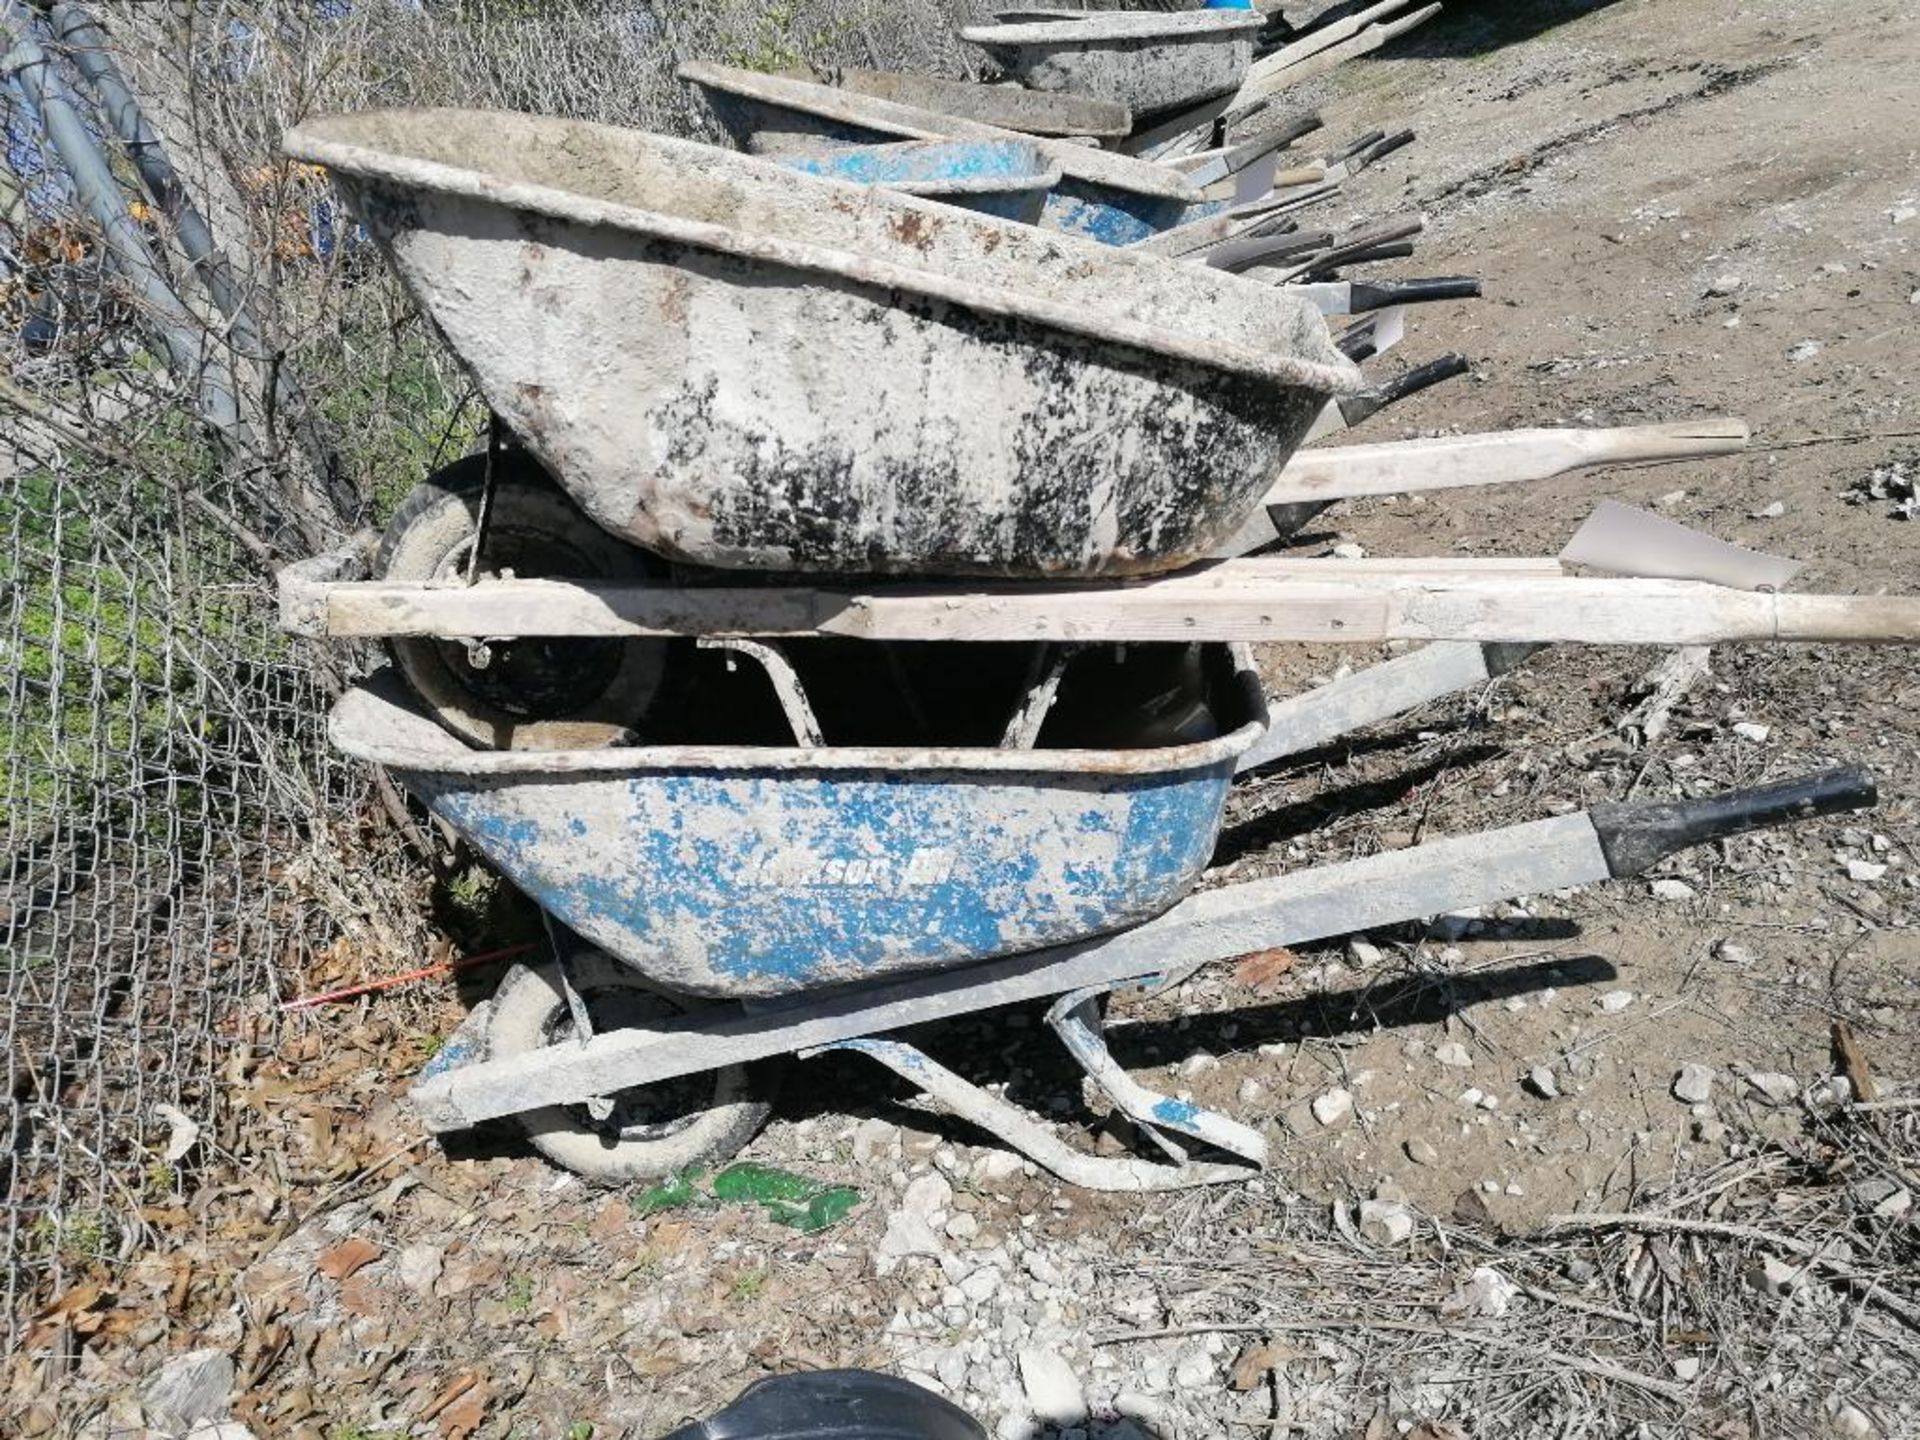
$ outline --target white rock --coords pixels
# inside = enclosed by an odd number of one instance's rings
[[[884,1234],[873,1252],[880,1274],[889,1274],[902,1259],[913,1256],[942,1257],[945,1253],[945,1246],[925,1218],[902,1210],[889,1214]]]
[[[1913,1196],[1909,1189],[1903,1187],[1895,1190],[1877,1203],[1873,1208],[1874,1215],[1880,1218],[1897,1219],[1906,1215],[1913,1207]]]
[[[1693,887],[1682,880],[1671,878],[1663,878],[1652,881],[1649,888],[1653,898],[1670,901],[1682,901],[1694,898],[1696,893]]]
[[[1727,963],[1739,966],[1747,966],[1753,964],[1756,958],[1753,952],[1730,940],[1723,939],[1714,946],[1714,956]]]
[[[1920,216],[1920,209],[1910,205],[1904,205],[1893,208],[1888,211],[1890,223],[1896,227],[1911,221]]]
[[[897,1126],[879,1117],[867,1117],[855,1125],[851,1139],[852,1156],[858,1162],[867,1163],[878,1157],[889,1157],[898,1149],[900,1133]]]
[[[1775,519],[1783,517],[1786,513],[1786,506],[1784,502],[1776,500],[1757,510],[1750,512],[1749,518],[1756,519]]]
[[[1705,294],[1710,297],[1723,297],[1732,295],[1742,287],[1742,279],[1738,274],[1727,273],[1714,278],[1708,285]]]
[[[1459,1103],[1474,1107],[1481,1106],[1485,1098],[1485,1093],[1476,1087],[1469,1087],[1459,1095]]]
[[[244,1424],[232,1420],[221,1421],[203,1420],[194,1426],[187,1436],[187,1440],[256,1440],[254,1433]]]
[[[1818,355],[1823,348],[1820,343],[1811,339],[1803,339],[1788,350],[1786,357],[1790,362],[1804,362]]]
[[[1834,1433],[1849,1440],[1876,1440],[1880,1433],[1870,1418],[1854,1405],[1846,1404],[1839,1407],[1832,1417],[1831,1426]]]
[[[1365,558],[1367,552],[1360,544],[1352,542],[1344,542],[1333,546],[1331,554],[1336,558],[1348,560],[1356,560]]]
[[[1849,859],[1846,863],[1846,869],[1850,879],[1857,882],[1869,883],[1877,881],[1884,877],[1889,867],[1885,864],[1858,859]]]
[[[442,1272],[443,1254],[441,1247],[427,1241],[406,1246],[396,1258],[396,1276],[406,1288],[421,1296],[430,1295]]]
[[[1436,1046],[1432,1056],[1436,1062],[1447,1067],[1464,1069],[1473,1067],[1473,1056],[1461,1042],[1449,1041]]]
[[[141,1401],[147,1423],[164,1432],[186,1432],[202,1420],[225,1420],[235,1379],[235,1364],[225,1352],[214,1349],[194,1350],[168,1360],[141,1387]]]
[[[1363,1201],[1359,1207],[1359,1227],[1362,1233],[1377,1243],[1386,1244],[1398,1244],[1409,1238],[1415,1227],[1414,1217],[1405,1205],[1385,1200],[1372,1199]]]
[[[1182,1357],[1176,1365],[1173,1376],[1174,1386],[1184,1390],[1211,1388],[1217,1381],[1217,1365],[1203,1350],[1190,1352]]]
[[[1192,1078],[1218,1069],[1221,1063],[1217,1057],[1205,1051],[1197,1051],[1184,1059],[1178,1066],[1178,1073],[1185,1078]]]
[[[1529,1070],[1527,1079],[1529,1085],[1540,1098],[1550,1099],[1557,1098],[1559,1093],[1556,1077],[1549,1066],[1536,1066]]]
[[[1036,1281],[1046,1285],[1059,1285],[1064,1283],[1064,1278],[1060,1270],[1044,1252],[1037,1249],[1029,1249],[1022,1257],[1022,1264],[1027,1273]]]
[[[1001,1276],[997,1270],[989,1266],[982,1266],[976,1269],[961,1282],[959,1289],[967,1301],[978,1304],[990,1299],[1000,1288]]]
[[[1795,1077],[1777,1072],[1752,1072],[1745,1077],[1748,1085],[1770,1104],[1779,1105],[1791,1104],[1798,1098],[1801,1088],[1799,1081]]]
[[[1770,735],[1770,726],[1754,722],[1737,722],[1731,727],[1734,734],[1741,738],[1757,743],[1766,741]]]
[[[1319,1124],[1330,1127],[1348,1118],[1353,1111],[1353,1098],[1345,1088],[1335,1087],[1312,1100],[1311,1109],[1314,1117]]]
[[[951,1238],[964,1241],[975,1237],[979,1232],[979,1222],[972,1213],[961,1211],[950,1216],[945,1225],[945,1233]]]
[[[1712,1067],[1695,1062],[1688,1062],[1679,1069],[1672,1083],[1672,1092],[1675,1098],[1687,1104],[1705,1104],[1710,1097],[1716,1074]]]
[[[1023,1167],[1021,1157],[1012,1151],[1002,1150],[991,1150],[982,1155],[974,1162],[971,1173],[976,1183],[997,1184],[1006,1182],[1021,1174]]]
[[[1498,1318],[1504,1315],[1519,1292],[1519,1287],[1491,1267],[1482,1266],[1475,1269],[1467,1282],[1458,1287],[1440,1306],[1440,1313],[1447,1317],[1483,1316],[1489,1318]]]
[[[1018,1355],[1018,1366],[1027,1406],[1033,1417],[1044,1422],[1061,1426],[1079,1424],[1087,1418],[1088,1409],[1080,1384],[1070,1366],[1057,1352],[1046,1348],[1035,1347],[1021,1350]]]
[[[1603,994],[1598,1001],[1599,1009],[1606,1013],[1619,1013],[1628,1008],[1633,1002],[1635,997],[1632,991],[1617,990]]]
[[[1438,1162],[1439,1156],[1436,1147],[1423,1138],[1415,1137],[1405,1142],[1404,1149],[1410,1160],[1419,1165],[1431,1165]]]
[[[1250,1077],[1242,1081],[1236,1092],[1238,1101],[1241,1105],[1249,1105],[1257,1101],[1264,1092],[1264,1088],[1257,1079]]]
[[[945,1176],[936,1170],[910,1180],[902,1197],[901,1207],[903,1212],[923,1220],[931,1224],[951,1206],[953,1195],[952,1186]]]
[[[1692,1381],[1700,1374],[1701,1362],[1697,1357],[1684,1357],[1674,1360],[1672,1367],[1675,1376],[1682,1381]]]
[[[1383,952],[1376,946],[1364,940],[1354,939],[1348,943],[1348,954],[1350,963],[1356,968],[1364,969],[1379,964],[1383,958]]]
[[[1751,1287],[1763,1293],[1783,1294],[1796,1285],[1800,1278],[1799,1268],[1773,1256],[1761,1256],[1748,1266],[1745,1277]]]

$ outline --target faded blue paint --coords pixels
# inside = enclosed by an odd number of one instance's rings
[[[486,779],[404,773],[400,777],[534,900],[583,935],[670,988],[711,995],[774,995],[885,974],[953,965],[1070,941],[1145,921],[1184,894],[1212,851],[1232,768],[1227,760],[1213,767],[1158,775],[735,770]]]
[[[1030,140],[945,140],[847,146],[820,154],[782,158],[783,164],[802,173],[899,189],[912,194],[1022,223],[1037,223],[1058,173]]]
[[[1210,201],[1193,203],[1102,185],[1082,177],[1064,176],[1048,198],[1041,223],[1046,228],[1068,232],[1114,246],[1129,245],[1176,226],[1221,212],[1226,202]]]
[[[1160,1097],[1152,1107],[1153,1119],[1186,1132],[1195,1125],[1197,1117],[1204,1112],[1192,1103],[1169,1097]]]
[[[909,141],[847,147],[820,155],[783,158],[782,163],[800,172],[868,184],[893,185],[947,182],[1028,181],[1047,170],[1032,142],[988,140],[917,141]]]

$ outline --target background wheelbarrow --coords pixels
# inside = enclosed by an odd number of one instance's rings
[[[686,62],[676,73],[698,87],[737,145],[750,153],[777,155],[812,151],[821,141],[848,144],[934,138],[1016,139],[1015,132],[955,116],[787,76],[771,75],[703,62]],[[1063,171],[1042,215],[1043,226],[1117,246],[1132,244],[1167,229],[1216,214],[1222,208],[1176,172],[1152,163],[1060,141],[1045,141],[1042,152]]]
[[[1137,120],[1239,90],[1252,64],[1254,43],[1266,20],[1254,11],[1183,11],[1164,13],[1101,12],[1074,19],[963,27],[960,37],[980,47],[1024,85],[1037,90],[1083,94],[1127,105]]]

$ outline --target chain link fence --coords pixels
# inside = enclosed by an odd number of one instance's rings
[[[713,133],[672,67],[693,55],[771,70],[810,60],[965,74],[969,62],[952,33],[970,7],[934,0],[646,5],[635,0],[175,0],[81,5],[0,1],[0,634],[6,712],[0,720],[0,961],[7,1083],[0,1176],[7,1351],[51,1298],[111,1276],[153,1241],[144,1216],[244,1181],[252,1143],[223,1096],[222,1067],[285,1036],[276,1003],[301,987],[315,957],[346,942],[365,975],[416,963],[431,941],[429,836],[388,781],[332,757],[323,734],[329,700],[363,656],[315,653],[275,630],[274,568],[382,521],[415,482],[471,446],[487,418],[462,374],[315,171],[279,159],[278,136],[302,115],[391,104],[454,104],[542,111],[685,134]]]

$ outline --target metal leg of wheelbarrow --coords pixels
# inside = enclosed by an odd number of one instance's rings
[[[1194,1162],[1183,1156],[1171,1165],[1135,1157],[1100,1157],[1074,1149],[1024,1110],[967,1081],[907,1042],[870,1037],[837,1041],[803,1053],[815,1054],[828,1050],[845,1050],[867,1055],[922,1089],[940,1105],[1012,1147],[1069,1184],[1092,1190],[1146,1192],[1243,1181],[1253,1172],[1246,1165]]]
[[[1167,1137],[1165,1131],[1177,1132],[1263,1168],[1267,1152],[1265,1139],[1257,1130],[1186,1101],[1157,1094],[1133,1079],[1110,1054],[1104,1039],[1098,1001],[1114,987],[1098,986],[1067,992],[1050,1007],[1046,1020],[1078,1063],[1109,1098],[1177,1164],[1187,1161],[1185,1149]]]

